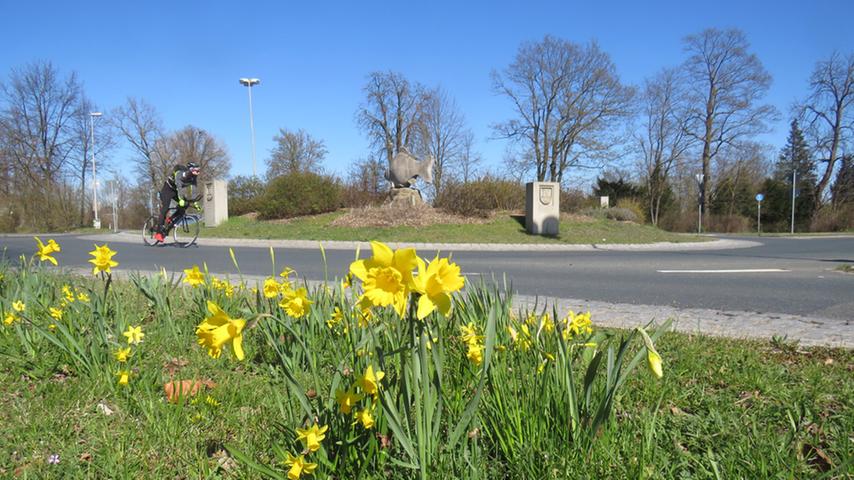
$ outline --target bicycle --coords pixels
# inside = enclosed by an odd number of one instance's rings
[[[168,209],[165,221],[165,232],[164,237],[168,236],[171,232],[176,245],[180,247],[185,248],[195,244],[200,230],[200,225],[202,218],[200,214],[196,213],[186,213],[186,207],[183,208],[175,206]],[[142,237],[145,245],[150,246],[155,245],[161,242],[154,238],[159,218],[155,215],[151,215],[146,221],[142,230]],[[194,203],[201,199],[201,197],[189,201]]]

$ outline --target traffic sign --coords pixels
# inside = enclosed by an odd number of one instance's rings
[[[762,202],[764,199],[764,194],[760,193],[759,193],[755,196],[757,202]]]

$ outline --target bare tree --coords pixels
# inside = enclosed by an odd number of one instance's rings
[[[371,72],[363,89],[366,96],[365,102],[360,106],[357,115],[357,122],[368,138],[377,153],[382,153],[389,163],[403,148],[414,152],[418,145],[418,135],[422,132],[424,89],[419,83],[411,84],[401,73],[391,72]]]
[[[685,50],[689,55],[684,65],[687,75],[690,99],[689,132],[702,146],[701,164],[703,177],[700,194],[703,212],[707,212],[710,193],[708,187],[711,183],[711,161],[724,146],[733,144],[767,130],[767,122],[777,119],[777,111],[773,106],[758,103],[770,87],[771,78],[756,55],[748,52],[749,44],[743,32],[737,29],[721,30],[712,28],[684,38]]]
[[[760,187],[762,180],[768,175],[772,150],[770,146],[750,141],[746,141],[724,146],[715,157],[714,169],[717,179],[712,190],[715,209],[710,211],[727,215],[747,214],[743,209],[754,207],[754,194]]]
[[[313,172],[318,173],[322,171],[322,163],[328,152],[323,141],[314,138],[302,129],[295,131],[280,129],[278,134],[272,139],[277,143],[267,161],[267,178],[271,179],[285,174],[299,172]]]
[[[93,102],[84,95],[81,99],[79,112],[75,117],[73,124],[74,133],[78,138],[78,149],[74,155],[76,162],[72,162],[73,174],[79,181],[80,192],[79,199],[79,225],[86,224],[87,207],[89,206],[89,191],[91,187],[86,184],[92,167],[91,160],[94,152],[97,162],[96,167],[98,171],[106,171],[110,153],[116,146],[116,136],[111,122],[96,122],[89,114],[97,110]],[[93,144],[93,129],[96,130],[96,138]]]
[[[228,176],[231,164],[230,157],[225,146],[220,141],[203,129],[189,125],[169,135],[163,141],[165,151],[160,151],[159,156],[173,160],[173,169],[175,164],[185,164],[192,161],[198,164],[201,168],[200,183],[210,179],[224,179]]]
[[[459,160],[456,166],[456,176],[464,183],[470,182],[477,174],[480,166],[483,160],[480,154],[474,148],[474,134],[469,130],[463,136]]]
[[[643,128],[636,138],[641,155],[641,162],[648,193],[647,197],[650,220],[654,225],[658,225],[662,199],[667,191],[671,172],[675,164],[683,160],[692,143],[692,139],[687,133],[687,124],[684,93],[680,88],[680,80],[678,71],[674,69],[665,69],[652,78],[646,81],[642,98]]]
[[[35,226],[44,226],[51,228],[66,224],[71,216],[63,178],[65,170],[78,147],[79,140],[72,127],[75,118],[79,115],[82,89],[74,72],[63,79],[50,62],[41,62],[28,65],[21,69],[12,69],[9,82],[1,87],[6,106],[0,115],[3,126],[5,145],[4,151],[14,179],[15,192],[21,199],[22,217]]]
[[[454,99],[449,96],[445,90],[440,87],[429,92],[425,97],[423,107],[423,117],[421,138],[423,143],[423,150],[434,158],[433,171],[433,187],[437,195],[441,193],[444,176],[455,168],[460,161],[463,153],[466,136],[471,134],[465,129],[465,120],[458,108]]]
[[[854,101],[854,53],[844,56],[834,52],[829,59],[818,62],[812,74],[810,82],[811,93],[800,108],[806,125],[806,130],[812,141],[814,150],[822,156],[817,161],[826,164],[817,184],[816,211],[823,201],[826,190],[831,181],[837,163],[844,154],[844,146],[851,141],[854,130],[854,113],[851,108]]]
[[[612,60],[595,42],[580,45],[547,35],[541,42],[521,44],[514,61],[502,73],[492,72],[494,91],[511,98],[518,117],[494,126],[499,136],[523,143],[523,148],[532,150],[537,179],[561,182],[568,168],[583,165],[602,165],[620,140],[614,134],[616,125],[629,115],[634,89],[620,83]]]
[[[162,150],[165,146],[162,121],[155,108],[144,100],[129,97],[125,105],[116,109],[110,116],[115,126],[132,148],[136,155],[132,160],[141,182],[145,182],[152,191],[159,189],[166,170],[174,163],[171,158],[165,157]]]

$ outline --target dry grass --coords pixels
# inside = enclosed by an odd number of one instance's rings
[[[473,218],[450,214],[426,205],[400,208],[389,206],[354,208],[330,223],[331,226],[356,228],[363,227],[395,227],[399,226],[414,227],[422,227],[440,224],[481,224],[488,223],[493,218]]]

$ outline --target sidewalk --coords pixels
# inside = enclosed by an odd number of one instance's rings
[[[706,242],[692,242],[678,243],[664,242],[644,244],[488,244],[420,243],[387,242],[391,248],[413,247],[419,250],[459,251],[532,251],[555,252],[600,251],[676,251],[717,250],[747,248],[761,245],[760,242],[746,240],[724,239],[718,239]],[[197,239],[198,246],[269,248],[285,248],[314,249],[321,245],[327,250],[370,250],[370,242],[346,241],[285,240],[213,238],[202,238]],[[143,243],[140,234],[133,232],[120,232],[116,234],[103,234],[83,235],[78,238],[98,242]]]

